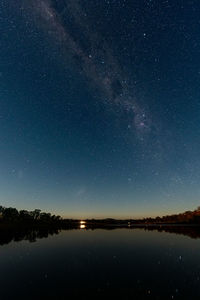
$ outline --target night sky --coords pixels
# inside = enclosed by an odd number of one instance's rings
[[[161,215],[195,209],[200,203],[200,0],[174,1],[170,0],[1,0],[0,5],[0,199],[1,205],[31,210],[36,208],[60,214],[66,217],[136,217]]]

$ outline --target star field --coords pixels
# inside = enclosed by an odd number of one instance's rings
[[[0,26],[1,30],[0,47],[0,96],[1,101],[0,120],[0,197],[2,205],[28,209],[39,208],[72,217],[136,217],[177,212],[192,209],[199,205],[200,190],[199,186],[200,174],[199,148],[200,144],[200,87],[199,17],[200,11],[199,1],[172,1],[138,0],[132,1],[112,0],[108,1],[64,0],[23,0],[19,2],[13,0],[0,2]]]

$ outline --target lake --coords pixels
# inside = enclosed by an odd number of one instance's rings
[[[38,232],[30,231],[26,234],[12,236],[12,234],[0,232],[0,283],[1,299],[66,299],[77,296],[84,300],[89,297],[100,298],[119,296],[123,299],[200,299],[200,240],[191,228],[176,233],[153,230],[147,230],[138,228],[132,229],[119,228],[112,230],[100,229],[90,230],[82,229],[45,232],[45,230]],[[199,229],[196,229],[197,234]]]

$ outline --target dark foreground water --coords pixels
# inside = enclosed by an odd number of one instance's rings
[[[0,232],[0,299],[71,299],[77,296],[81,299],[96,298],[104,299],[118,297],[122,299],[200,299],[200,239],[191,232],[191,236],[182,234],[153,231],[147,231],[143,229],[124,229],[106,230],[102,229],[88,230],[67,230],[49,236],[45,238],[46,232],[40,233],[29,232],[26,236],[14,237],[17,241],[11,241],[11,237]],[[29,240],[22,240],[24,238]]]

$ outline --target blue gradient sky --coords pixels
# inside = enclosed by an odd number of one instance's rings
[[[70,217],[134,217],[162,215],[196,208],[200,203],[200,47],[199,23],[200,7],[199,1],[127,1],[117,0],[104,1],[97,0],[89,1],[23,0],[18,3],[13,0],[1,1],[0,8],[0,200],[2,205],[26,209],[38,208]]]

